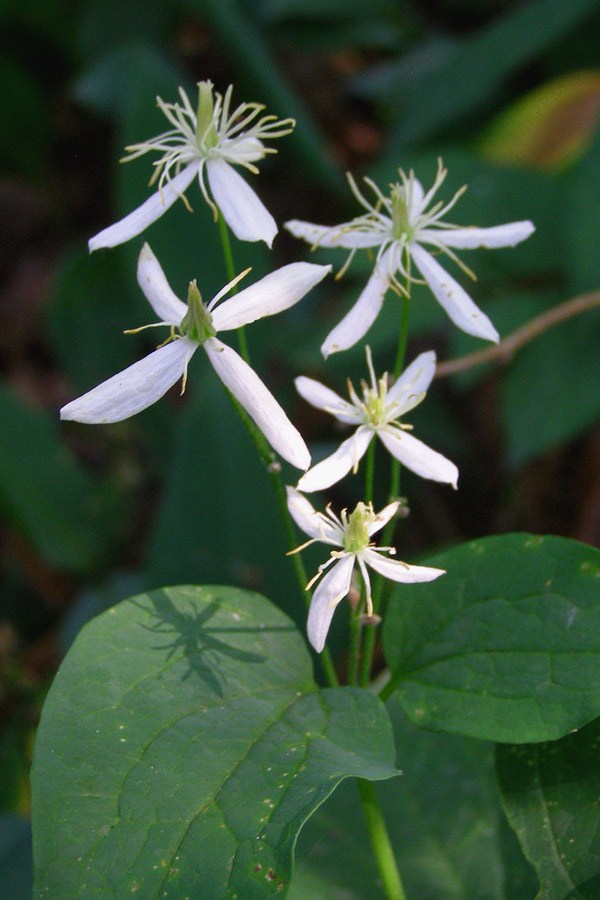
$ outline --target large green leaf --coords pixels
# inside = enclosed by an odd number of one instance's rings
[[[560,537],[512,534],[469,542],[427,561],[448,571],[433,583],[398,589],[393,596],[384,630],[385,649],[392,676],[388,692],[395,687],[400,704],[414,722],[423,727],[505,742],[520,743],[556,739],[600,714],[600,550]]]
[[[537,900],[596,900],[600,894],[600,820],[598,814],[598,798],[600,794],[600,720],[596,720],[577,733],[571,734],[556,742],[527,746],[499,746],[497,756],[497,766],[505,808],[510,821],[518,835],[526,855],[536,868],[541,885]]]
[[[393,721],[397,752],[397,764],[403,776],[380,785],[377,789],[407,897],[423,900],[532,900],[537,882],[503,816],[493,772],[493,747],[489,744],[460,736],[429,733],[412,725],[394,703],[388,708]],[[355,784],[349,782],[341,786],[307,823],[298,840],[296,871],[288,900],[305,900],[314,896],[320,900],[383,900],[384,894],[378,880]]]
[[[177,587],[140,595],[113,608],[83,628],[54,682],[42,716],[33,769],[34,850],[37,875],[36,898],[123,900],[138,892],[145,899],[197,897],[254,900],[285,895],[291,874],[293,847],[301,825],[346,775],[383,779],[395,774],[392,730],[384,707],[369,691],[347,688],[318,690],[312,679],[310,659],[303,640],[289,619],[262,596],[224,587]]]

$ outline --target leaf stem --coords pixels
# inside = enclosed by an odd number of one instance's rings
[[[406,897],[387,830],[374,785],[370,782],[363,779],[356,779],[364,815],[379,873],[381,877],[386,897],[390,900],[406,900]]]

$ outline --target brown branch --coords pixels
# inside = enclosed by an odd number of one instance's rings
[[[535,317],[497,344],[452,360],[439,363],[436,367],[435,377],[444,377],[468,370],[478,365],[488,362],[495,362],[506,365],[521,348],[549,329],[574,316],[600,305],[600,291],[593,291],[570,299]]]

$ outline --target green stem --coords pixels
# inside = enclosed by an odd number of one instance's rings
[[[297,544],[290,514],[287,505],[287,499],[284,482],[281,476],[280,467],[276,460],[275,456],[263,434],[236,398],[228,390],[228,394],[233,405],[245,426],[268,472],[280,510],[287,542],[289,549],[294,550]],[[227,225],[220,210],[217,218],[228,280],[233,280],[236,276],[234,260]],[[299,555],[294,553],[290,556],[306,608],[310,607],[310,596],[305,587],[308,581],[304,565]],[[325,648],[319,658],[329,686],[338,686],[338,680],[329,650]],[[250,365],[249,353],[245,333],[243,327],[238,329],[240,355]],[[237,292],[237,285],[231,292]]]
[[[372,439],[369,445],[366,456],[365,485],[365,503],[369,505],[373,500],[374,468],[375,452],[376,441]]]
[[[357,779],[357,783],[365,819],[377,865],[383,884],[385,894],[388,900],[406,900],[406,897],[385,823],[374,786],[371,782],[361,779]]]
[[[359,675],[361,652],[361,643],[362,627],[361,618],[363,610],[363,600],[362,595],[357,605],[351,612],[348,659],[348,683],[357,686],[360,681]],[[374,439],[369,445],[366,456],[365,483],[365,503],[371,503],[373,499],[375,444]]]
[[[227,225],[221,212],[219,210],[218,217],[218,225],[228,279],[231,282],[236,276],[235,266],[233,256]],[[250,365],[250,358],[244,328],[240,326],[237,330],[240,354],[244,360]],[[237,285],[232,288],[232,293],[237,293]]]
[[[400,332],[394,371],[394,379],[397,379],[401,373],[404,365],[404,361],[408,337],[408,324],[410,305],[410,297],[403,295],[402,300]]]
[[[294,550],[298,546],[287,504],[287,499],[284,482],[281,476],[280,467],[263,434],[236,398],[227,390],[229,398],[246,428],[268,472],[280,511],[287,543],[290,550]],[[297,553],[292,553],[291,559],[305,605],[307,609],[310,605],[310,596],[305,587],[308,580],[303,562]],[[320,655],[320,660],[329,686],[335,686],[339,684],[329,650],[325,648]]]
[[[350,619],[349,649],[348,656],[348,683],[353,686],[358,686],[359,682],[359,672],[360,650],[362,601],[362,596],[355,608],[351,610]]]
[[[394,379],[396,380],[402,372],[407,346],[410,297],[402,295],[401,321],[399,338],[394,370]],[[362,687],[367,687],[371,679],[371,673],[377,630],[374,626],[366,630],[363,646],[361,670],[359,682]],[[400,484],[400,462],[392,456],[390,471],[390,482],[389,503],[397,500],[399,496]],[[375,582],[372,597],[374,614],[379,614],[381,603],[384,581],[380,575]],[[386,526],[382,535],[381,546],[389,546],[392,539],[395,524],[393,518]]]

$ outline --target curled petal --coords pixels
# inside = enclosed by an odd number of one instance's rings
[[[296,389],[304,399],[314,407],[328,412],[335,416],[339,421],[351,424],[359,424],[363,419],[361,413],[351,404],[340,397],[332,390],[313,379],[303,376],[299,376],[295,380]]]
[[[310,465],[310,454],[304,441],[273,396],[253,370],[233,349],[223,344],[217,338],[209,338],[203,345],[215,370],[223,382],[258,426],[274,450],[293,465],[304,470]]]
[[[173,292],[159,263],[149,245],[145,243],[140,254],[138,262],[137,275],[138,282],[148,300],[161,321],[170,325],[178,326],[188,311],[188,307]]]
[[[367,565],[383,576],[397,582],[406,583],[415,583],[428,582],[434,580],[445,573],[445,570],[429,567],[410,565],[387,557],[371,548],[367,548],[359,552],[362,558]]]
[[[427,242],[458,249],[473,249],[479,247],[491,249],[516,245],[529,237],[536,228],[531,221],[525,220],[487,228],[465,227],[457,229],[425,230],[419,233],[418,241]]]
[[[373,430],[366,428],[359,428],[352,437],[344,441],[334,453],[317,464],[302,476],[297,486],[300,491],[311,492],[327,488],[341,480],[352,468],[356,466],[365,453],[373,436]]]
[[[243,164],[249,162],[256,162],[264,158],[266,154],[264,144],[258,138],[249,136],[242,135],[236,139],[221,145],[220,150],[223,156],[228,161],[234,164]]]
[[[61,419],[72,420],[90,424],[102,424],[121,421],[138,413],[156,402],[183,374],[191,357],[199,345],[185,337],[166,344],[147,356],[62,408],[60,412]]]
[[[378,246],[381,242],[381,235],[370,230],[362,232],[357,228],[350,227],[352,223],[345,223],[338,226],[322,226],[297,220],[290,220],[284,224],[284,228],[294,236],[319,247],[332,248],[358,249]]]
[[[434,295],[455,325],[465,332],[481,338],[496,342],[500,339],[498,333],[487,316],[479,309],[464,290],[425,249],[416,244],[411,244],[410,251],[412,258],[423,277],[428,284]]]
[[[457,489],[458,470],[455,464],[439,453],[435,451],[406,431],[389,428],[378,432],[380,438],[387,450],[406,467],[420,476],[428,479],[450,484]]]
[[[367,284],[355,304],[342,320],[327,337],[321,347],[322,354],[325,358],[332,353],[350,348],[366,334],[380,311],[389,284],[387,272],[388,271],[390,250],[387,250],[380,258]]]
[[[146,200],[142,205],[118,222],[105,229],[89,240],[88,245],[90,252],[105,247],[113,247],[125,242],[138,235],[161,216],[185,191],[198,172],[199,162],[192,162],[163,186],[162,191],[158,191]]]
[[[236,329],[251,323],[258,319],[278,313],[294,305],[331,271],[332,267],[302,262],[286,265],[271,273],[252,285],[218,305],[212,312],[213,323],[216,330],[221,331]]]
[[[369,524],[367,524],[367,532],[370,537],[385,526],[393,517],[396,513],[400,505],[400,501],[394,501],[381,510]]]
[[[323,650],[330,625],[337,604],[349,593],[354,561],[354,555],[348,555],[340,558],[322,578],[312,597],[307,624],[307,634],[310,642],[314,648],[319,653]]]
[[[343,532],[341,526],[337,526],[322,514],[315,511],[309,501],[294,488],[287,486],[287,506],[292,517],[300,529],[311,538],[337,546],[342,546]]]
[[[225,220],[238,239],[248,241],[264,240],[270,248],[278,229],[274,219],[262,203],[254,191],[238,173],[224,160],[217,157],[206,161],[206,172],[213,197]]]
[[[404,371],[389,390],[387,396],[388,401],[397,403],[400,408],[398,415],[408,412],[418,404],[427,390],[435,374],[436,356],[435,351],[427,351],[419,355]]]

